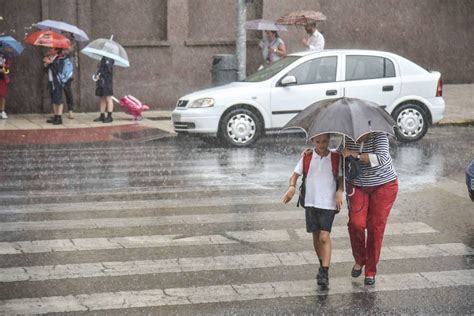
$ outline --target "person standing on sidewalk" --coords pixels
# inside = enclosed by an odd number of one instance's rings
[[[68,119],[74,119],[74,101],[73,96],[72,85],[74,70],[74,58],[76,45],[74,37],[74,34],[67,32],[63,32],[61,33],[69,39],[71,43],[71,47],[63,51],[65,60],[63,61],[71,67],[70,74],[67,74],[71,77],[67,78],[64,84],[64,92],[66,99],[66,103],[68,110]]]
[[[2,54],[0,54],[0,112],[1,110],[0,117],[3,119],[7,119],[8,117],[5,111],[6,103],[6,98],[8,91],[8,84],[10,80],[9,75],[10,72],[11,62],[9,58]]]
[[[53,118],[48,119],[46,123],[51,123],[54,125],[58,125],[62,124],[63,102],[63,90],[64,86],[61,80],[60,75],[64,65],[64,55],[62,55],[62,49],[58,48],[50,48],[47,55],[43,59],[44,67],[48,74],[48,87],[50,94],[54,114]]]
[[[98,69],[97,73],[93,77],[96,82],[96,96],[100,96],[100,116],[93,121],[96,122],[110,123],[114,120],[112,119],[113,105],[114,107],[112,98],[113,94],[113,70],[114,60],[103,56],[98,65]],[[107,111],[107,117],[105,117],[105,111]]]
[[[317,30],[317,26],[316,23],[310,23],[312,24],[307,24],[304,26],[306,31],[309,36],[309,38],[304,38],[302,39],[302,43],[306,46],[309,51],[314,51],[318,52],[324,50],[325,42],[324,36]]]
[[[348,199],[349,217],[348,228],[353,255],[355,262],[351,272],[352,277],[357,277],[361,275],[363,266],[365,266],[365,285],[371,285],[375,284],[376,267],[379,260],[385,228],[390,211],[395,201],[398,190],[398,180],[389,151],[389,140],[386,134],[378,132],[372,132],[361,137],[357,143],[346,137],[345,142],[345,147],[341,144],[337,150],[345,157],[351,156],[360,161],[360,175],[353,180],[349,181],[348,190]]]

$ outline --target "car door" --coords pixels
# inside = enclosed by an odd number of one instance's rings
[[[295,67],[277,81],[272,89],[270,101],[272,117],[272,127],[279,128],[285,125],[289,120],[308,106],[320,100],[331,98],[336,98],[342,96],[342,92],[340,88],[340,84],[337,80],[338,68],[338,55],[319,57],[307,61]],[[282,84],[282,80],[293,75],[296,80],[293,84],[287,85]]]
[[[397,99],[400,94],[401,88],[401,78],[394,61],[388,58],[382,56],[364,55],[345,55],[345,79],[341,84],[344,96],[365,99],[379,104],[385,107],[391,105]]]

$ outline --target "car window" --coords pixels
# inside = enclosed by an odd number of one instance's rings
[[[395,70],[393,62],[387,58],[374,56],[346,56],[346,80],[355,80],[372,79],[388,77],[395,77]]]
[[[298,56],[287,56],[275,62],[268,66],[267,66],[253,74],[246,77],[243,81],[246,82],[259,82],[264,81],[269,79],[295,61],[301,57]]]
[[[336,81],[337,61],[337,56],[332,56],[330,57],[326,57],[316,58],[306,62],[300,65],[291,71],[286,75],[295,77],[297,81],[297,85],[312,84],[330,82]]]

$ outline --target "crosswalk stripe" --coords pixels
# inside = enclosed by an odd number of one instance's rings
[[[120,249],[147,248],[178,246],[193,246],[228,244],[242,242],[256,243],[263,242],[268,242],[287,241],[291,240],[288,230],[248,230],[246,231],[231,231],[221,234],[207,235],[187,236],[178,234],[164,235],[133,236],[100,238],[80,238],[26,241],[8,242],[0,242],[0,255],[13,254],[38,253],[43,253],[63,251],[78,251]],[[386,225],[385,235],[423,234],[428,233],[435,233],[438,231],[421,222],[409,222],[407,223],[390,223]],[[341,238],[348,237],[347,226],[334,226],[331,233],[331,238]],[[304,229],[295,229],[297,236],[301,239],[311,239],[312,235],[307,233]]]
[[[10,206],[0,207],[0,214],[58,213],[79,212],[96,212],[105,210],[110,211],[133,210],[154,209],[175,208],[225,206],[234,205],[279,204],[281,196],[271,195],[264,195],[260,196],[248,196],[245,200],[240,197],[230,196],[232,197],[214,197],[211,199],[173,199],[151,200],[117,201],[105,201],[100,203],[94,202],[68,203],[41,204]]]
[[[332,278],[328,291],[316,289],[315,280],[280,281],[261,283],[217,285],[185,288],[153,289],[138,291],[127,291],[31,298],[12,299],[0,302],[0,311],[5,313],[30,314],[60,313],[134,308],[184,305],[268,299],[341,294],[428,289],[474,285],[474,269],[397,274],[378,275],[375,287],[364,287],[360,281],[354,281],[348,277]]]
[[[155,260],[125,261],[121,262],[105,262],[39,266],[30,266],[6,268],[0,269],[0,282],[39,281],[65,279],[119,276],[168,273],[233,270],[278,267],[298,266],[318,263],[318,258],[314,251],[303,251],[299,252],[292,252],[238,255],[207,257],[176,258]],[[391,246],[382,248],[382,260],[388,260],[473,255],[474,249],[460,243],[452,243],[448,244],[437,244],[406,246]],[[332,255],[332,263],[349,262],[353,261],[351,249],[334,249]]]
[[[214,224],[219,223],[242,222],[276,221],[293,220],[300,220],[304,219],[304,212],[292,211],[258,212],[244,212],[184,215],[174,216],[136,217],[110,218],[94,218],[75,220],[32,221],[10,222],[4,222],[0,223],[0,232],[15,231],[40,230],[58,230],[81,229],[113,228],[136,227],[143,227],[173,225]]]

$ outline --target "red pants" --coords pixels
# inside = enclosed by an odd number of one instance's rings
[[[366,188],[354,187],[354,193],[350,198],[350,206],[348,227],[353,255],[356,263],[360,265],[365,265],[365,276],[375,276],[376,272],[376,266],[379,260],[384,232],[388,216],[397,196],[398,188],[398,179],[379,186]],[[367,239],[365,231],[367,228]]]

